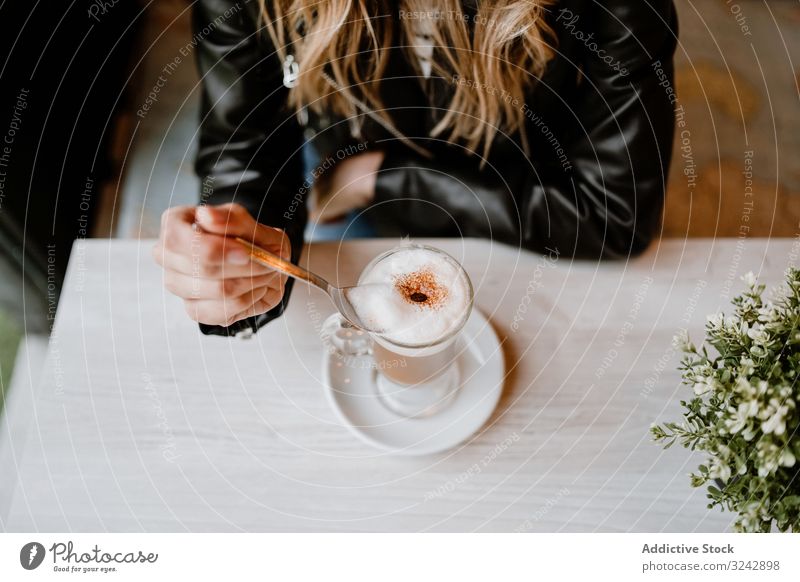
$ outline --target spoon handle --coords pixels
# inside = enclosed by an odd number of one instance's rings
[[[281,272],[294,278],[304,281],[321,289],[327,293],[330,293],[331,286],[326,280],[321,277],[270,252],[263,249],[240,237],[236,237],[236,241],[244,246],[253,260],[268,267]]]

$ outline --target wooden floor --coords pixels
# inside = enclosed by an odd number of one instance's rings
[[[685,127],[678,128],[664,221],[664,235],[671,237],[797,236],[800,230],[800,108],[797,65],[800,61],[800,2],[739,2],[740,14],[738,22],[731,12],[731,4],[714,0],[676,2],[680,16],[680,44],[677,55],[676,88],[685,117]]]

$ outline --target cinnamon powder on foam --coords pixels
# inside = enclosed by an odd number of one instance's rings
[[[420,307],[437,308],[441,306],[447,298],[448,294],[448,289],[439,283],[433,271],[429,268],[425,268],[409,273],[398,276],[394,278],[394,286],[406,302]]]

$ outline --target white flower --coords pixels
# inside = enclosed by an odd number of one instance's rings
[[[744,398],[752,398],[756,395],[756,390],[748,380],[748,379],[743,376],[738,376],[735,381],[733,388],[734,392],[741,395],[743,399]]]
[[[707,321],[711,326],[712,328],[717,329],[723,326],[724,322],[724,315],[720,312],[713,314],[707,316]]]
[[[759,321],[766,323],[782,322],[781,314],[771,305],[760,307],[757,312]]]
[[[747,332],[748,337],[753,340],[754,343],[762,346],[767,344],[769,340],[769,333],[759,326],[749,329]]]
[[[742,356],[740,360],[740,373],[744,376],[749,376],[753,374],[755,367],[755,362],[750,357]]]
[[[752,288],[756,286],[757,280],[755,276],[751,270],[741,277],[742,280],[748,288]]]
[[[711,377],[714,373],[713,368],[710,364],[706,363],[707,364],[697,365],[695,371],[694,377],[697,378],[703,378],[703,379]]]
[[[748,423],[748,419],[756,415],[758,411],[758,402],[754,400],[740,403],[737,409],[728,409],[734,414],[725,420],[725,425],[731,434],[735,434],[742,430]]]
[[[675,349],[686,352],[687,351],[691,352],[695,351],[695,345],[690,341],[687,329],[682,329],[674,336],[672,344]]]
[[[779,460],[780,465],[786,467],[793,467],[796,461],[794,454],[789,450],[788,446],[785,446],[782,451]]]
[[[774,410],[773,414],[763,422],[761,427],[764,434],[774,433],[776,435],[781,435],[785,433],[786,426],[785,425],[785,416],[788,412],[788,406],[769,407],[769,408]]]
[[[743,409],[741,404],[738,409],[739,410],[732,409],[733,415],[724,421],[726,427],[730,433],[735,434],[744,428],[747,423],[748,418]]]
[[[778,467],[781,454],[777,446],[773,443],[764,443],[763,441],[758,443],[758,451],[756,456],[758,468],[758,475],[761,477],[765,477],[774,472]]]
[[[763,507],[761,502],[751,502],[742,509],[740,520],[742,531],[756,531],[761,525],[761,521],[770,519],[770,517]]]
[[[739,405],[739,410],[741,411],[743,410],[747,417],[755,417],[758,413],[759,409],[759,405],[758,401],[754,399],[747,402],[744,402]]]
[[[708,474],[711,479],[719,479],[725,482],[731,477],[731,469],[729,465],[717,458],[714,458],[711,463]]]
[[[696,382],[693,387],[695,394],[699,396],[713,389],[713,385],[710,383],[710,379],[702,379]]]

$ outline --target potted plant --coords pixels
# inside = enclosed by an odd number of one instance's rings
[[[718,506],[738,514],[734,526],[738,532],[768,532],[774,527],[781,531],[800,531],[800,415],[797,407],[800,366],[800,270],[791,268],[786,271],[786,285],[776,290],[770,299],[762,299],[765,286],[758,283],[752,273],[743,276],[747,290],[733,299],[734,313],[728,317],[721,313],[709,316],[705,329],[705,340],[698,349],[684,332],[675,338],[675,346],[684,353],[681,365],[683,383],[692,388],[692,399],[682,401],[684,421],[651,426],[652,437],[667,448],[676,442],[687,448],[707,454],[708,461],[690,475],[692,487],[708,486],[709,508]]]

